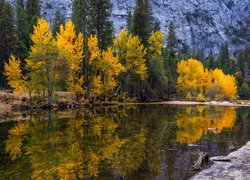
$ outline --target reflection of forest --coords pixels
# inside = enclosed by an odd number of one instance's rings
[[[67,117],[68,112],[64,112],[63,118],[59,118],[58,114],[42,113],[36,115],[32,115],[29,121],[19,122],[8,131],[8,136],[5,142],[5,152],[10,156],[9,165],[4,172],[0,163],[0,176],[8,178],[13,177],[20,179],[30,177],[34,179],[82,179],[94,177],[111,177],[118,178],[123,177],[132,178],[151,178],[155,177],[160,178],[179,178],[185,176],[186,171],[193,162],[192,153],[187,146],[180,146],[179,143],[192,143],[199,140],[203,134],[207,134],[210,127],[216,127],[217,131],[214,133],[220,134],[224,128],[233,128],[236,118],[236,110],[233,108],[221,108],[193,107],[181,108],[175,107],[171,108],[162,106],[153,108],[146,106],[145,107],[129,108],[83,110],[76,112],[70,114],[71,118]],[[20,171],[20,169],[25,169],[25,171]],[[10,174],[4,173],[6,170]],[[185,168],[181,167],[185,164]]]
[[[183,143],[190,144],[200,140],[200,138],[204,135],[208,133],[209,128],[213,129],[212,132],[216,134],[220,134],[221,133],[223,129],[228,129],[233,128],[236,120],[236,111],[234,107],[213,107],[213,108],[206,106],[199,106],[197,107],[190,107],[186,108],[182,111],[177,113],[176,117],[177,121],[178,130],[177,135],[177,141],[181,143]]]

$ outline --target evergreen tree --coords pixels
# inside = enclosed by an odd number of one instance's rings
[[[177,55],[177,48],[178,48],[177,44],[177,40],[175,30],[174,23],[171,21],[169,24],[168,28],[167,45],[165,51],[165,67],[168,77],[169,81],[168,82],[168,98],[170,98],[170,95],[175,89],[177,78],[177,60],[178,62]]]
[[[157,18],[154,22],[154,31],[160,31],[161,30],[160,26],[160,22]]]
[[[222,69],[224,73],[229,74],[231,74],[233,71],[233,65],[232,67],[233,62],[230,58],[228,45],[226,42],[222,47],[217,61],[218,61],[220,69]]]
[[[86,36],[87,30],[87,26],[88,8],[89,0],[73,0],[72,3],[72,17],[71,17],[73,22],[75,26],[75,28],[78,33],[81,32]]]
[[[0,51],[1,49],[0,54],[0,85],[2,86],[6,86],[6,77],[4,77],[3,72],[3,68],[4,62],[6,62],[11,54],[15,52],[16,48],[16,31],[14,25],[13,8],[12,10],[11,4],[2,0],[0,2]]]
[[[30,38],[29,37],[30,30],[30,25],[27,18],[27,15],[24,8],[24,2],[23,0],[19,0],[17,1],[16,10],[16,23],[18,39],[17,44],[17,57],[21,59],[22,65],[23,67],[24,63],[24,59],[27,58],[28,55]]]
[[[88,33],[91,34],[97,35],[99,44],[99,47],[102,49],[107,49],[107,47],[111,45],[113,40],[113,24],[110,20],[112,4],[111,4],[110,0],[92,0],[89,2],[88,13],[89,20],[88,23]]]
[[[40,1],[38,0],[27,0],[26,9],[27,14],[28,16],[28,20],[31,21],[35,18],[34,17],[35,15],[37,19],[38,18],[41,16],[40,4]]]
[[[214,58],[213,53],[214,52],[210,51],[208,56],[207,59],[206,67],[209,69],[215,69],[216,67],[215,59]]]
[[[59,32],[60,28],[60,26],[65,24],[65,17],[59,12],[61,11],[56,11],[55,15],[54,16],[54,20],[52,28],[52,32],[55,37],[56,35],[56,33]]]
[[[177,40],[176,36],[174,23],[171,21],[169,24],[168,29],[167,44],[166,54],[168,59],[171,61],[175,61],[176,60],[177,44]]]
[[[127,24],[127,29],[129,33],[132,33],[133,22],[132,19],[133,17],[131,11],[128,13]]]
[[[72,5],[72,22],[74,23],[76,32],[80,33],[81,32],[84,36],[84,55],[85,53],[83,64],[83,74],[87,79],[88,62],[88,58],[87,53],[88,55],[87,44],[87,38],[89,34],[88,32],[89,12],[89,0],[73,0]]]
[[[139,36],[142,41],[142,42],[146,47],[148,44],[148,39],[154,29],[154,19],[153,17],[151,8],[149,3],[148,0],[137,0],[135,8],[133,15],[133,20],[132,24],[133,24],[132,30],[132,34],[137,35]]]
[[[33,27],[36,23],[38,19],[41,15],[40,2],[40,0],[27,0],[26,5],[26,9],[27,19],[30,24],[29,33],[30,35],[33,31]]]

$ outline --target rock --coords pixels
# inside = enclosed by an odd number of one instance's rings
[[[228,41],[231,53],[238,51],[239,49],[243,49],[246,45],[249,45],[249,41],[240,36],[240,29],[249,17],[250,5],[250,0],[174,0],[176,1],[168,0],[148,0],[151,4],[154,17],[161,22],[161,28],[162,32],[167,33],[166,25],[171,21],[175,22],[178,39],[181,43],[184,43],[196,48],[203,48],[205,52],[209,52],[211,48],[213,52],[219,54],[220,46],[224,43]],[[129,11],[133,10],[136,0],[111,0],[113,6],[111,19],[114,23],[115,32],[118,33],[122,28],[126,27],[127,17]],[[49,22],[53,22],[54,14],[58,9],[68,20],[71,16],[71,10],[72,4],[71,0],[41,0],[42,14]],[[7,0],[14,4],[16,0]]]
[[[229,159],[232,161],[228,162],[217,162],[215,161],[213,165],[209,168],[202,171],[190,179],[194,180],[198,180],[203,179],[201,180],[220,179],[230,179],[245,180],[249,180],[250,178],[250,143],[249,141],[246,145],[236,151],[235,151],[224,157],[223,158]]]

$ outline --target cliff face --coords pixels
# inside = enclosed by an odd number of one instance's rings
[[[230,47],[231,53],[243,48],[250,43],[250,34],[246,27],[246,23],[250,16],[250,0],[149,0],[151,4],[154,17],[161,22],[161,28],[162,32],[167,33],[166,25],[171,21],[175,23],[178,40],[182,43],[187,44],[198,49],[202,48],[207,52],[211,49],[214,53],[218,53],[220,47],[223,43],[228,42]],[[135,5],[136,0],[111,0],[113,5],[112,14],[112,20],[114,23],[115,30],[117,33],[121,29],[126,26],[126,20],[128,12],[132,10]],[[71,15],[71,0],[41,0],[42,10],[42,14],[46,17],[48,21],[52,22],[55,11],[59,10],[69,19]]]

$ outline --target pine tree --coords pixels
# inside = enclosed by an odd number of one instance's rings
[[[229,74],[233,72],[232,61],[230,58],[229,51],[228,43],[226,43],[222,46],[217,62],[218,60],[219,66],[223,71],[224,73]]]
[[[23,61],[28,55],[30,39],[29,37],[30,25],[27,18],[27,15],[24,8],[24,2],[23,0],[19,0],[17,1],[16,10],[16,22],[18,39],[17,44],[17,57],[21,59],[22,65],[23,67],[24,65],[24,61]]]
[[[89,0],[73,0],[72,3],[72,22],[74,23],[76,31],[79,33],[81,33],[79,32],[83,33],[85,37],[87,32],[88,16],[88,8]]]
[[[87,45],[87,41],[89,33],[88,34],[89,11],[89,0],[73,0],[72,5],[72,22],[74,23],[76,32],[81,33],[83,34],[84,38],[84,54],[85,54],[82,67],[82,73],[87,79],[88,63],[88,55],[87,57],[88,52]]]
[[[16,40],[17,42],[16,35],[16,30],[14,26],[13,10],[10,4],[11,3],[6,2],[2,0],[1,2],[0,0],[0,50],[1,48],[0,55],[0,85],[2,86],[6,86],[6,78],[3,74],[3,68],[4,62],[6,62],[11,54],[15,54],[14,53],[16,50]]]
[[[160,31],[161,29],[160,25],[162,24],[160,22],[157,18],[154,22],[154,31]]]
[[[170,98],[170,94],[172,90],[173,91],[172,89],[175,89],[177,78],[177,60],[178,62],[177,55],[177,48],[178,48],[177,44],[177,40],[176,36],[174,23],[172,21],[169,23],[167,41],[167,45],[165,51],[165,67],[168,77],[169,81],[168,82],[168,98]]]
[[[168,80],[164,66],[163,55],[163,46],[164,36],[160,31],[156,31],[154,32],[153,32],[149,39],[148,60],[148,77],[146,81],[147,87],[146,86],[147,92],[147,97],[154,98],[163,98],[165,92],[166,92],[168,84]]]
[[[133,22],[132,19],[133,21],[132,17],[133,19],[132,13],[133,12],[129,11],[127,21],[127,27],[128,33],[132,33]]]
[[[97,35],[100,49],[106,49],[112,44],[113,34],[113,24],[110,20],[112,4],[111,4],[110,0],[93,0],[89,2],[88,13],[89,20],[88,23],[88,33],[90,34]]]
[[[210,51],[208,56],[207,59],[207,63],[206,67],[209,69],[215,69],[216,67],[215,59],[214,58],[213,53],[214,52]]]
[[[26,9],[27,14],[28,16],[28,20],[31,21],[35,18],[34,17],[35,15],[37,19],[38,18],[41,16],[40,4],[40,1],[38,0],[27,0]]]
[[[56,11],[55,15],[54,16],[54,21],[52,27],[52,32],[55,37],[56,35],[56,33],[59,32],[60,28],[60,26],[65,24],[65,17],[59,12],[61,11]]]
[[[146,47],[148,44],[148,39],[150,36],[154,28],[154,17],[153,17],[151,8],[149,3],[148,0],[137,0],[133,15],[133,21],[132,34],[137,35],[139,36],[142,41],[142,42]]]
[[[25,8],[27,15],[27,19],[30,24],[29,34],[31,34],[33,30],[33,27],[36,23],[38,19],[41,15],[40,2],[40,0],[27,0],[26,4],[26,8]]]

